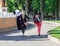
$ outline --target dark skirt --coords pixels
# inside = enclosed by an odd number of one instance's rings
[[[21,30],[26,29],[26,25],[20,23],[20,22],[17,18],[17,23],[16,21],[18,30]]]

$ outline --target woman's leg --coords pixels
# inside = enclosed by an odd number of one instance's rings
[[[18,30],[20,30],[20,23],[18,15],[16,21],[16,22]]]
[[[19,21],[17,19],[17,22],[16,22],[18,30],[19,30],[20,25],[19,27]]]
[[[22,29],[22,34],[26,33],[25,32],[25,29]]]
[[[24,24],[22,27],[22,31],[23,37],[25,32],[26,27]]]

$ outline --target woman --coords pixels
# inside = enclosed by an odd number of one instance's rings
[[[42,22],[41,15],[37,14],[33,17],[34,24],[37,26],[38,32],[38,36],[40,36],[41,28]]]
[[[19,16],[21,15],[21,11],[17,9],[14,11],[14,15],[16,15],[16,22],[18,30],[20,29],[20,23]]]
[[[19,19],[20,23],[19,27],[20,25],[19,30],[22,30],[22,34],[24,35],[27,24],[27,19],[26,18],[30,19],[29,18],[28,16],[24,14],[24,10],[22,10],[22,14],[20,15],[18,19]]]

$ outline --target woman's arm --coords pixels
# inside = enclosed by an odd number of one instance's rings
[[[28,19],[32,19],[26,15],[24,16]]]

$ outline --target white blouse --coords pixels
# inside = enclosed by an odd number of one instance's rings
[[[17,16],[19,16],[23,13],[19,10],[15,10],[15,15]]]

